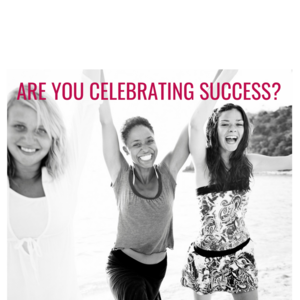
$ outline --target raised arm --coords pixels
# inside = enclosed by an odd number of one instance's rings
[[[287,170],[291,170],[292,168],[292,154],[287,156],[282,156],[274,157],[257,154],[248,154],[247,156],[253,166],[253,171],[268,171]]]
[[[196,109],[192,116],[190,123],[189,130],[189,147],[192,157],[196,171],[196,179],[197,185],[202,185],[203,178],[206,167],[206,138],[204,130],[204,125],[207,120],[210,116],[217,102],[217,101],[210,99],[204,100],[200,100],[199,104]],[[218,83],[230,82],[237,72],[237,70],[219,70],[216,75],[214,79],[213,89],[213,93],[216,94],[217,84]]]
[[[68,169],[69,174],[68,178],[70,178],[73,182],[74,187],[78,186],[81,174],[85,164],[91,142],[93,138],[93,130],[96,118],[97,118],[97,110],[99,101],[94,101],[90,99],[89,94],[89,86],[91,81],[86,75],[84,71],[81,74],[81,82],[83,83],[84,91],[84,96],[82,100],[76,101],[70,125],[70,130],[67,131],[68,138],[67,141]]]
[[[117,132],[114,125],[110,107],[109,100],[101,100],[99,108],[100,121],[102,128],[102,145],[104,157],[105,161],[111,177],[112,182],[115,182],[121,167],[122,160],[124,160],[123,156],[120,151],[119,146],[119,142]],[[103,70],[85,70],[85,75],[89,77],[93,82],[105,82]]]
[[[174,179],[176,180],[177,176],[178,173],[181,168],[185,162],[189,155],[188,136],[188,126],[186,125],[181,133],[173,151],[169,153],[168,154],[163,160],[163,161],[168,167]]]
[[[189,145],[188,124],[181,133],[173,151],[168,154],[163,161],[167,164],[172,175],[176,179],[178,173],[181,168],[185,162],[190,152]],[[204,124],[206,120],[209,116],[215,104],[214,100],[208,100],[209,105],[203,105],[200,107],[198,107],[192,118],[191,126],[198,132],[198,128],[201,128],[201,132],[203,133],[202,129]],[[219,70],[214,79],[214,83],[218,78],[219,82],[226,82],[230,81],[233,76],[235,75],[236,71],[225,71]],[[206,117],[198,119],[200,115],[204,113]],[[200,144],[205,146],[205,143],[200,142]],[[203,141],[205,141],[205,138],[203,134]]]

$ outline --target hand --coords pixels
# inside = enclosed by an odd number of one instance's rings
[[[100,82],[105,82],[104,73],[102,68],[100,71]]]
[[[88,70],[83,70],[83,74],[89,78],[92,82],[99,82],[99,78],[101,81],[102,77],[102,73],[103,73],[101,69],[101,71],[99,70],[94,69],[90,69]],[[103,74],[103,78],[104,80],[104,76]],[[101,72],[101,74],[99,73]]]
[[[213,80],[213,84],[219,76],[223,70],[221,69],[219,69],[216,74]]]
[[[217,77],[217,82],[223,83],[225,82],[229,82],[233,79],[236,74],[237,74],[238,70],[222,70],[222,71],[218,78]]]

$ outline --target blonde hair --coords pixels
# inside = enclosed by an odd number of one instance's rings
[[[66,132],[65,127],[61,113],[55,101],[52,97],[45,93],[42,94],[47,100],[40,100],[39,93],[35,92],[38,100],[25,100],[22,96],[18,101],[17,99],[20,88],[16,88],[8,95],[7,112],[8,115],[9,110],[14,104],[15,100],[24,105],[26,105],[36,111],[37,115],[37,129],[41,124],[44,127],[49,137],[52,141],[50,149],[46,157],[42,160],[41,167],[45,166],[52,177],[56,178],[63,173],[66,162]],[[10,178],[14,177],[16,169],[13,156],[11,154],[8,149],[7,156],[7,171]],[[28,99],[28,86],[24,85],[25,93]]]

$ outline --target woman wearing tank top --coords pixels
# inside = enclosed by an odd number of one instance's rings
[[[195,168],[196,176],[197,197],[199,206],[201,219],[199,235],[189,248],[187,262],[184,267],[181,284],[194,290],[194,299],[202,300],[211,298],[212,293],[219,291],[231,293],[234,299],[253,300],[258,299],[257,289],[258,285],[257,276],[257,271],[252,242],[244,222],[244,218],[246,213],[250,188],[249,184],[252,176],[252,171],[268,171],[288,169],[292,169],[292,156],[280,157],[271,157],[254,154],[247,154],[246,150],[250,135],[250,125],[246,114],[240,106],[232,104],[226,104],[220,108],[213,110],[215,102],[210,99],[206,101],[201,101],[190,122],[190,134],[189,145]],[[214,93],[218,83],[229,82],[235,75],[237,71],[233,70],[218,71],[216,83],[213,85]],[[206,137],[203,130],[204,125],[207,118]]]
[[[115,299],[124,300],[161,300],[159,289],[165,274],[167,265],[166,248],[173,248],[172,211],[177,174],[189,155],[188,144],[188,131],[186,126],[181,134],[175,147],[163,160],[157,167],[155,163],[158,151],[152,126],[147,120],[141,117],[130,118],[126,121],[122,130],[123,150],[125,154],[130,156],[133,164],[129,166],[120,150],[119,142],[109,105],[109,101],[101,101],[100,108],[100,120],[102,127],[103,151],[106,164],[110,174],[119,212],[117,237],[114,249],[110,253],[108,260],[107,271],[110,287]],[[98,72],[89,71],[89,77],[94,81],[99,81]],[[104,76],[101,70],[102,81]]]

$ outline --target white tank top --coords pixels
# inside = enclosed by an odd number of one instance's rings
[[[11,227],[14,233],[19,239],[28,238],[37,238],[43,233],[47,226],[48,220],[48,208],[47,201],[46,197],[32,198],[27,197],[20,194],[9,188],[9,202],[9,218]]]

